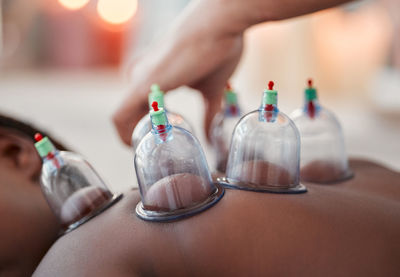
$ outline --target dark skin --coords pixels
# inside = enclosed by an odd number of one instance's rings
[[[225,197],[212,208],[196,216],[172,223],[147,223],[134,216],[134,209],[139,199],[138,191],[127,192],[122,201],[72,232],[60,238],[50,250],[37,270],[36,275],[57,276],[131,276],[164,275],[171,276],[204,275],[227,276],[238,275],[355,276],[396,276],[400,274],[398,265],[400,240],[398,236],[400,225],[400,174],[375,164],[363,161],[352,161],[351,166],[357,176],[353,179],[336,185],[306,184],[310,192],[300,195],[282,195],[231,190],[227,190]],[[38,179],[41,163],[35,151],[31,137],[35,129],[0,117],[0,215],[3,222],[0,229],[0,276],[29,276],[51,245],[56,240],[59,227],[40,190]],[[64,148],[56,143],[59,150]]]
[[[15,123],[0,116],[0,216],[1,220],[0,231],[0,276],[30,276],[48,249],[57,238],[59,228],[55,217],[48,206],[39,186],[39,177],[41,166],[41,160],[37,154],[32,141],[25,132],[26,130],[12,123]],[[8,124],[3,124],[6,120]]]
[[[353,179],[334,185],[321,185],[306,183],[308,194],[288,195],[228,190],[222,200],[209,210],[193,217],[169,223],[148,223],[137,218],[133,210],[140,199],[138,191],[127,192],[123,199],[111,208],[57,241],[49,251],[36,271],[34,276],[400,276],[399,263],[400,251],[400,174],[376,164],[364,161],[351,161],[351,167],[355,174]]]

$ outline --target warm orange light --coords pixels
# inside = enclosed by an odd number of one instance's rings
[[[126,22],[131,19],[136,12],[137,8],[137,0],[98,0],[97,7],[97,11],[101,18],[105,21],[112,24],[121,24]]]
[[[61,5],[67,9],[73,10],[77,10],[85,6],[89,1],[90,0],[58,0],[58,1]]]

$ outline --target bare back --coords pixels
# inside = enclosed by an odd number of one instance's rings
[[[323,185],[307,184],[308,193],[299,195],[285,195],[228,190],[222,200],[209,210],[193,217],[170,223],[150,223],[138,219],[133,210],[140,199],[138,191],[129,191],[119,203],[74,231],[60,238],[49,251],[35,273],[36,276],[309,276],[400,276],[400,174],[369,162],[355,161],[350,164],[355,174],[355,178],[337,185]]]

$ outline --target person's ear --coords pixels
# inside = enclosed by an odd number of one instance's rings
[[[0,129],[0,163],[8,167],[12,170],[17,170],[21,174],[32,180],[37,179],[40,173],[41,165],[41,160],[35,149],[33,141],[23,135],[13,131],[2,129]]]

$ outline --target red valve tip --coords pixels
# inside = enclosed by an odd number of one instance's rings
[[[34,139],[38,142],[42,140],[43,138],[42,134],[38,133],[37,132],[34,136]]]
[[[231,85],[229,81],[227,81],[225,88],[227,90],[232,90],[232,89]]]
[[[158,104],[159,103],[155,101],[152,103],[152,107],[154,111],[159,111]]]
[[[273,90],[274,82],[273,81],[269,81],[268,86],[269,90]]]
[[[312,78],[308,79],[308,86],[311,88],[313,84],[313,80],[311,79]]]

